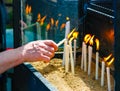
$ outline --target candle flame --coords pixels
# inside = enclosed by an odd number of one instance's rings
[[[29,15],[30,14],[32,10],[31,6],[29,6],[28,11]]]
[[[71,41],[73,41],[71,40],[76,39],[79,33],[78,32],[74,32],[73,35],[72,39],[71,37],[70,40]]]
[[[112,52],[108,57],[104,57],[104,61],[105,61],[109,60],[112,55]]]
[[[54,19],[53,18],[49,19],[51,20],[51,24],[53,27],[54,23]]]
[[[58,19],[55,23],[55,26],[58,27],[59,20],[58,22]]]
[[[60,31],[61,30],[66,27],[64,26],[67,24],[63,23],[60,27]]]
[[[27,15],[28,13],[29,15],[29,6],[27,5],[25,10]]]
[[[75,27],[68,35],[67,38],[69,39],[76,29]]]
[[[47,32],[50,28],[50,23],[48,23],[46,27]]]
[[[96,50],[99,50],[99,40],[97,39],[95,40],[96,44]]]
[[[114,56],[108,63],[107,61],[107,66],[110,66],[114,61]]]
[[[91,35],[90,34],[86,34],[84,38],[84,42],[87,44],[91,37]]]
[[[38,12],[37,21],[38,22],[40,22],[41,18],[41,14],[39,13]]]
[[[41,25],[43,25],[46,18],[46,16],[45,16],[41,19],[40,24]]]
[[[90,40],[89,42],[91,46],[92,44],[93,46],[93,41],[94,35],[93,35]]]
[[[70,20],[69,17],[66,17],[66,20],[69,21]]]
[[[74,38],[76,39],[79,33],[80,32],[74,32],[73,35]]]

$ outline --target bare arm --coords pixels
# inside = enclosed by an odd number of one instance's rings
[[[57,47],[56,43],[52,42],[54,41],[48,40],[44,40],[46,41],[37,41],[31,42],[25,45],[18,48],[6,51],[0,53],[0,74],[7,70],[20,64],[27,61],[31,62],[34,61],[42,61],[49,62],[52,57],[54,57],[54,53],[57,49]]]

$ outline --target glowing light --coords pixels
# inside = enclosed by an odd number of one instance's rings
[[[50,23],[48,23],[46,27],[47,32],[50,28]]]
[[[61,30],[66,27],[64,26],[67,24],[63,23],[60,27],[60,31]]]
[[[87,44],[91,37],[91,35],[90,34],[86,34],[84,38],[84,42]]]
[[[90,40],[89,42],[91,46],[92,44],[93,46],[93,41],[94,35],[93,35]]]
[[[105,61],[109,60],[112,55],[111,53],[108,57],[104,57],[104,61]]]
[[[97,39],[95,39],[96,45],[96,50],[99,50],[99,40]]]
[[[75,28],[68,34],[67,38],[69,39],[75,31],[77,29]]]

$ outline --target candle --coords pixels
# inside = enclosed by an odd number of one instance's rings
[[[65,71],[68,72],[69,70],[69,53],[70,53],[69,49],[69,45],[66,45],[66,51],[65,56],[66,54],[65,59]]]
[[[86,73],[87,69],[87,45],[85,43],[83,47],[84,49],[82,50],[84,50],[83,54],[84,64],[84,70]]]
[[[83,69],[83,64],[84,60],[83,59],[84,49],[84,45],[85,43],[83,41],[82,46],[82,51],[81,62],[81,69]]]
[[[99,52],[96,52],[96,70],[95,75],[95,79],[98,80],[98,74],[99,62]]]
[[[41,28],[39,23],[37,22],[36,22],[37,34],[37,39],[41,40]]]
[[[63,44],[66,40],[66,38],[64,38],[64,39],[60,41],[57,45],[58,47]]]
[[[88,75],[90,75],[91,70],[91,66],[92,54],[92,50],[93,50],[92,46],[88,46]]]
[[[98,74],[99,62],[99,51],[98,53],[99,47],[99,40],[97,39],[95,40],[96,44],[96,70],[95,75],[95,79],[98,80]]]
[[[74,28],[67,36],[67,37],[66,37],[61,41],[57,44],[58,47],[63,44],[66,39],[66,38],[69,39],[76,29]]]
[[[73,34],[74,42],[74,65],[76,62],[76,47],[77,47],[76,43],[76,39],[79,33],[78,32],[74,32]]]
[[[93,35],[90,40],[89,42],[90,44],[88,47],[88,75],[90,75],[91,71],[91,65],[92,57],[92,53],[93,47],[92,49],[94,35]]]
[[[106,67],[107,75],[107,81],[108,87],[108,91],[111,91],[111,87],[110,78],[110,68],[108,67]]]
[[[67,36],[70,32],[70,22],[69,17],[66,17],[67,23],[66,21],[65,30],[65,37],[67,37]]]
[[[114,57],[108,62],[107,63],[107,68],[106,66],[107,75],[107,79],[108,91],[111,91],[111,87],[110,74],[110,66],[113,62],[114,61]]]
[[[76,39],[74,39],[74,63],[76,66],[76,45],[77,47],[76,43]]]
[[[31,11],[32,10],[31,6],[27,5],[26,8],[26,21],[27,25],[31,25],[32,18],[31,14],[32,16]]]
[[[105,67],[105,63],[106,62],[102,61],[102,65],[101,76],[101,86],[104,86],[104,75]]]
[[[70,39],[69,44],[70,57],[71,66],[72,74],[75,74],[74,69],[74,63],[72,50],[72,41]]]
[[[27,16],[26,14],[26,23],[29,27],[30,24],[31,26],[32,16],[28,14]]]
[[[64,66],[67,59],[66,58],[68,57],[66,57],[68,49],[67,51],[67,38],[64,42],[64,48],[63,52],[64,50],[63,55],[63,59],[62,66]]]
[[[104,86],[104,76],[105,66],[105,62],[110,59],[110,58],[112,55],[111,53],[108,57],[104,57],[102,62],[102,66],[101,77],[101,86]],[[112,60],[114,60],[113,58]],[[108,63],[108,65],[109,65],[109,64]]]
[[[85,73],[87,70],[87,45],[86,45],[90,39],[91,37],[91,35],[90,34],[86,34],[84,38],[83,46],[81,47],[83,47],[82,52],[83,52],[83,56],[82,57],[84,58],[80,58],[83,60],[84,67],[83,65]],[[82,63],[81,64],[82,66]]]

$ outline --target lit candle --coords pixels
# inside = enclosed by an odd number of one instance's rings
[[[82,50],[81,61],[81,69],[83,69],[83,61],[84,63],[83,57],[84,49],[84,45],[85,43],[83,41],[82,46]]]
[[[57,44],[58,47],[63,44],[66,39],[66,38],[69,39],[76,29],[74,28],[67,36],[67,37],[66,37],[61,41]]]
[[[91,71],[91,65],[92,57],[92,53],[93,47],[92,49],[94,35],[93,35],[90,40],[89,42],[90,44],[88,47],[88,75],[90,75]]]
[[[101,86],[104,86],[104,75],[105,67],[105,63],[106,62],[102,61],[102,65],[101,78]]]
[[[99,63],[99,52],[97,50],[96,55],[96,70],[95,75],[95,79],[98,80],[98,75]]]
[[[74,42],[74,65],[76,62],[76,47],[77,47],[76,43],[76,39],[79,33],[78,32],[74,32],[73,34]]]
[[[76,47],[77,47],[76,43],[76,39],[74,39],[74,63],[76,66]]]
[[[26,15],[26,23],[28,26],[31,25],[32,17],[31,15]]]
[[[111,91],[111,87],[110,74],[110,65],[113,63],[114,59],[113,57],[110,62],[107,62],[107,68],[106,66],[107,76],[107,81],[108,87],[108,91]]]
[[[98,74],[99,62],[99,51],[98,53],[99,47],[99,40],[97,39],[95,40],[96,44],[96,70],[95,75],[95,79],[98,80]]]
[[[49,22],[46,27],[45,35],[45,39],[48,39],[48,31],[49,31],[51,26]]]
[[[106,67],[107,75],[107,81],[108,87],[108,91],[111,91],[111,87],[110,78],[110,68],[108,67]]]
[[[66,49],[65,56],[66,60],[65,58],[65,71],[68,72],[69,70],[69,53],[70,53],[69,49],[69,45],[66,45]]]
[[[70,39],[69,44],[70,57],[71,67],[72,74],[75,74],[74,69],[74,63],[72,50],[72,41]]]
[[[41,28],[39,23],[37,22],[36,22],[37,34],[37,39],[41,40]]]
[[[108,59],[109,61],[109,59],[112,55],[111,53],[108,57],[104,57],[102,63],[101,76],[101,86],[104,86],[104,75],[105,67],[105,63]]]
[[[87,69],[87,45],[86,45],[90,39],[91,37],[91,35],[90,34],[86,34],[84,38],[84,42],[82,44],[82,52],[83,56],[81,57],[84,57],[80,59],[82,59],[81,62],[81,68],[84,67],[84,70],[86,73]],[[83,67],[83,65],[84,65],[84,66]]]
[[[84,64],[84,70],[86,73],[87,69],[87,45],[85,43],[83,47],[84,49],[82,50],[84,50],[83,54]]]
[[[66,40],[66,38],[64,38],[64,39],[60,41],[57,45],[58,47],[63,44]]]
[[[27,25],[31,25],[32,18],[31,14],[32,16],[31,11],[31,6],[27,5],[26,8],[26,21]]]
[[[92,50],[93,50],[92,46],[89,45],[88,48],[88,75],[90,75],[91,70],[91,66],[92,54]]]

